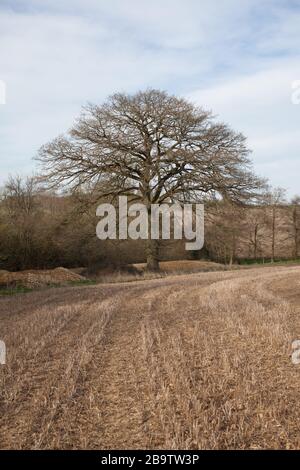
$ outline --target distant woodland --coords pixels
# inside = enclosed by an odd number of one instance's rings
[[[112,240],[100,241],[96,235],[96,226],[99,219],[96,216],[96,208],[100,201],[92,202],[89,193],[56,194],[52,192],[41,190],[35,178],[27,178],[13,177],[2,187],[0,205],[0,269],[12,270],[41,269],[59,266],[72,267],[87,267],[90,271],[119,269],[131,263],[145,262],[145,240]],[[266,193],[261,203],[244,205],[230,203],[223,200],[207,199],[201,202],[205,202],[205,247],[200,251],[185,251],[185,240],[159,241],[159,260],[194,259],[207,259],[227,264],[260,261],[258,262],[286,259],[296,259],[300,257],[300,198],[296,197],[291,201],[286,201],[283,190],[276,190]]]

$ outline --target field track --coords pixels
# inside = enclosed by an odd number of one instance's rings
[[[119,284],[103,284],[92,286],[47,289],[0,299],[0,338],[7,343],[7,366],[0,366],[0,448],[12,449],[79,448],[97,449],[132,448],[156,449],[161,448],[188,449],[267,448],[300,449],[300,369],[291,362],[291,342],[300,338],[300,267],[276,267],[227,272],[206,273],[168,277],[163,279]]]

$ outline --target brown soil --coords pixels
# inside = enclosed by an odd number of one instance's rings
[[[52,270],[31,270],[16,272],[0,271],[0,287],[20,287],[31,288],[42,287],[47,285],[58,284],[64,284],[70,282],[74,282],[86,279],[84,277],[74,272],[62,267],[60,267]]]

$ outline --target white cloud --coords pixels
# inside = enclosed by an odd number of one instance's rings
[[[214,111],[222,121],[229,122],[234,128],[243,132],[248,138],[249,147],[253,150],[253,158],[256,169],[264,174],[275,186],[286,186],[291,193],[298,191],[298,176],[300,169],[300,106],[293,105],[291,99],[293,81],[297,75],[300,77],[300,66],[298,61],[290,60],[279,62],[274,62],[274,67],[252,75],[237,77],[230,81],[207,89],[197,90],[190,94],[189,99]],[[298,172],[294,173],[297,167]]]
[[[30,162],[40,145],[67,129],[87,101],[100,102],[109,94],[116,91],[132,92],[149,86],[162,88],[178,94],[184,94],[211,109],[235,128],[248,135],[256,168],[271,178],[275,185],[290,186],[292,192],[297,192],[296,172],[298,157],[300,106],[291,106],[291,82],[300,78],[299,58],[298,54],[300,34],[298,30],[300,10],[276,0],[225,0],[221,2],[217,0],[154,0],[150,2],[143,0],[49,0],[8,1],[3,0],[0,10],[0,78],[7,83],[7,104],[0,108],[1,127],[0,132],[0,181],[6,179],[8,172],[26,172],[33,166]]]

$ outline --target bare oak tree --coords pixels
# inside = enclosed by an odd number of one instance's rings
[[[268,205],[270,213],[269,218],[269,223],[271,231],[271,262],[273,263],[275,260],[278,234],[280,230],[280,226],[281,226],[283,222],[280,216],[280,209],[286,202],[285,198],[286,190],[280,187],[272,188],[266,193],[265,198],[265,203]]]
[[[19,176],[11,177],[6,184],[1,198],[2,206],[5,212],[5,221],[8,231],[8,238],[7,242],[10,243],[10,254],[15,258],[18,269],[26,269],[32,262],[34,255],[34,249],[37,227],[38,209],[36,200],[37,194],[37,189],[34,177],[30,177],[23,179]]]
[[[262,182],[253,174],[245,137],[241,134],[233,131],[225,124],[216,122],[212,114],[183,99],[168,95],[166,92],[151,89],[134,95],[116,94],[112,96],[102,105],[90,105],[86,107],[73,127],[66,136],[61,136],[41,148],[38,158],[42,165],[43,175],[52,187],[66,185],[73,189],[81,188],[87,186],[96,190],[99,197],[126,195],[147,205],[150,217],[151,204],[159,204],[177,201],[198,200],[204,194],[218,194],[234,201],[247,200],[255,195]],[[148,238],[147,263],[149,269],[158,269],[158,244]],[[149,219],[149,233],[151,228]]]
[[[264,204],[252,207],[248,207],[245,214],[245,218],[243,222],[241,233],[241,237],[242,245],[244,245],[248,253],[248,257],[256,261],[260,258],[266,258],[265,254],[264,247],[267,243],[268,239],[268,221],[269,223],[267,207]]]

